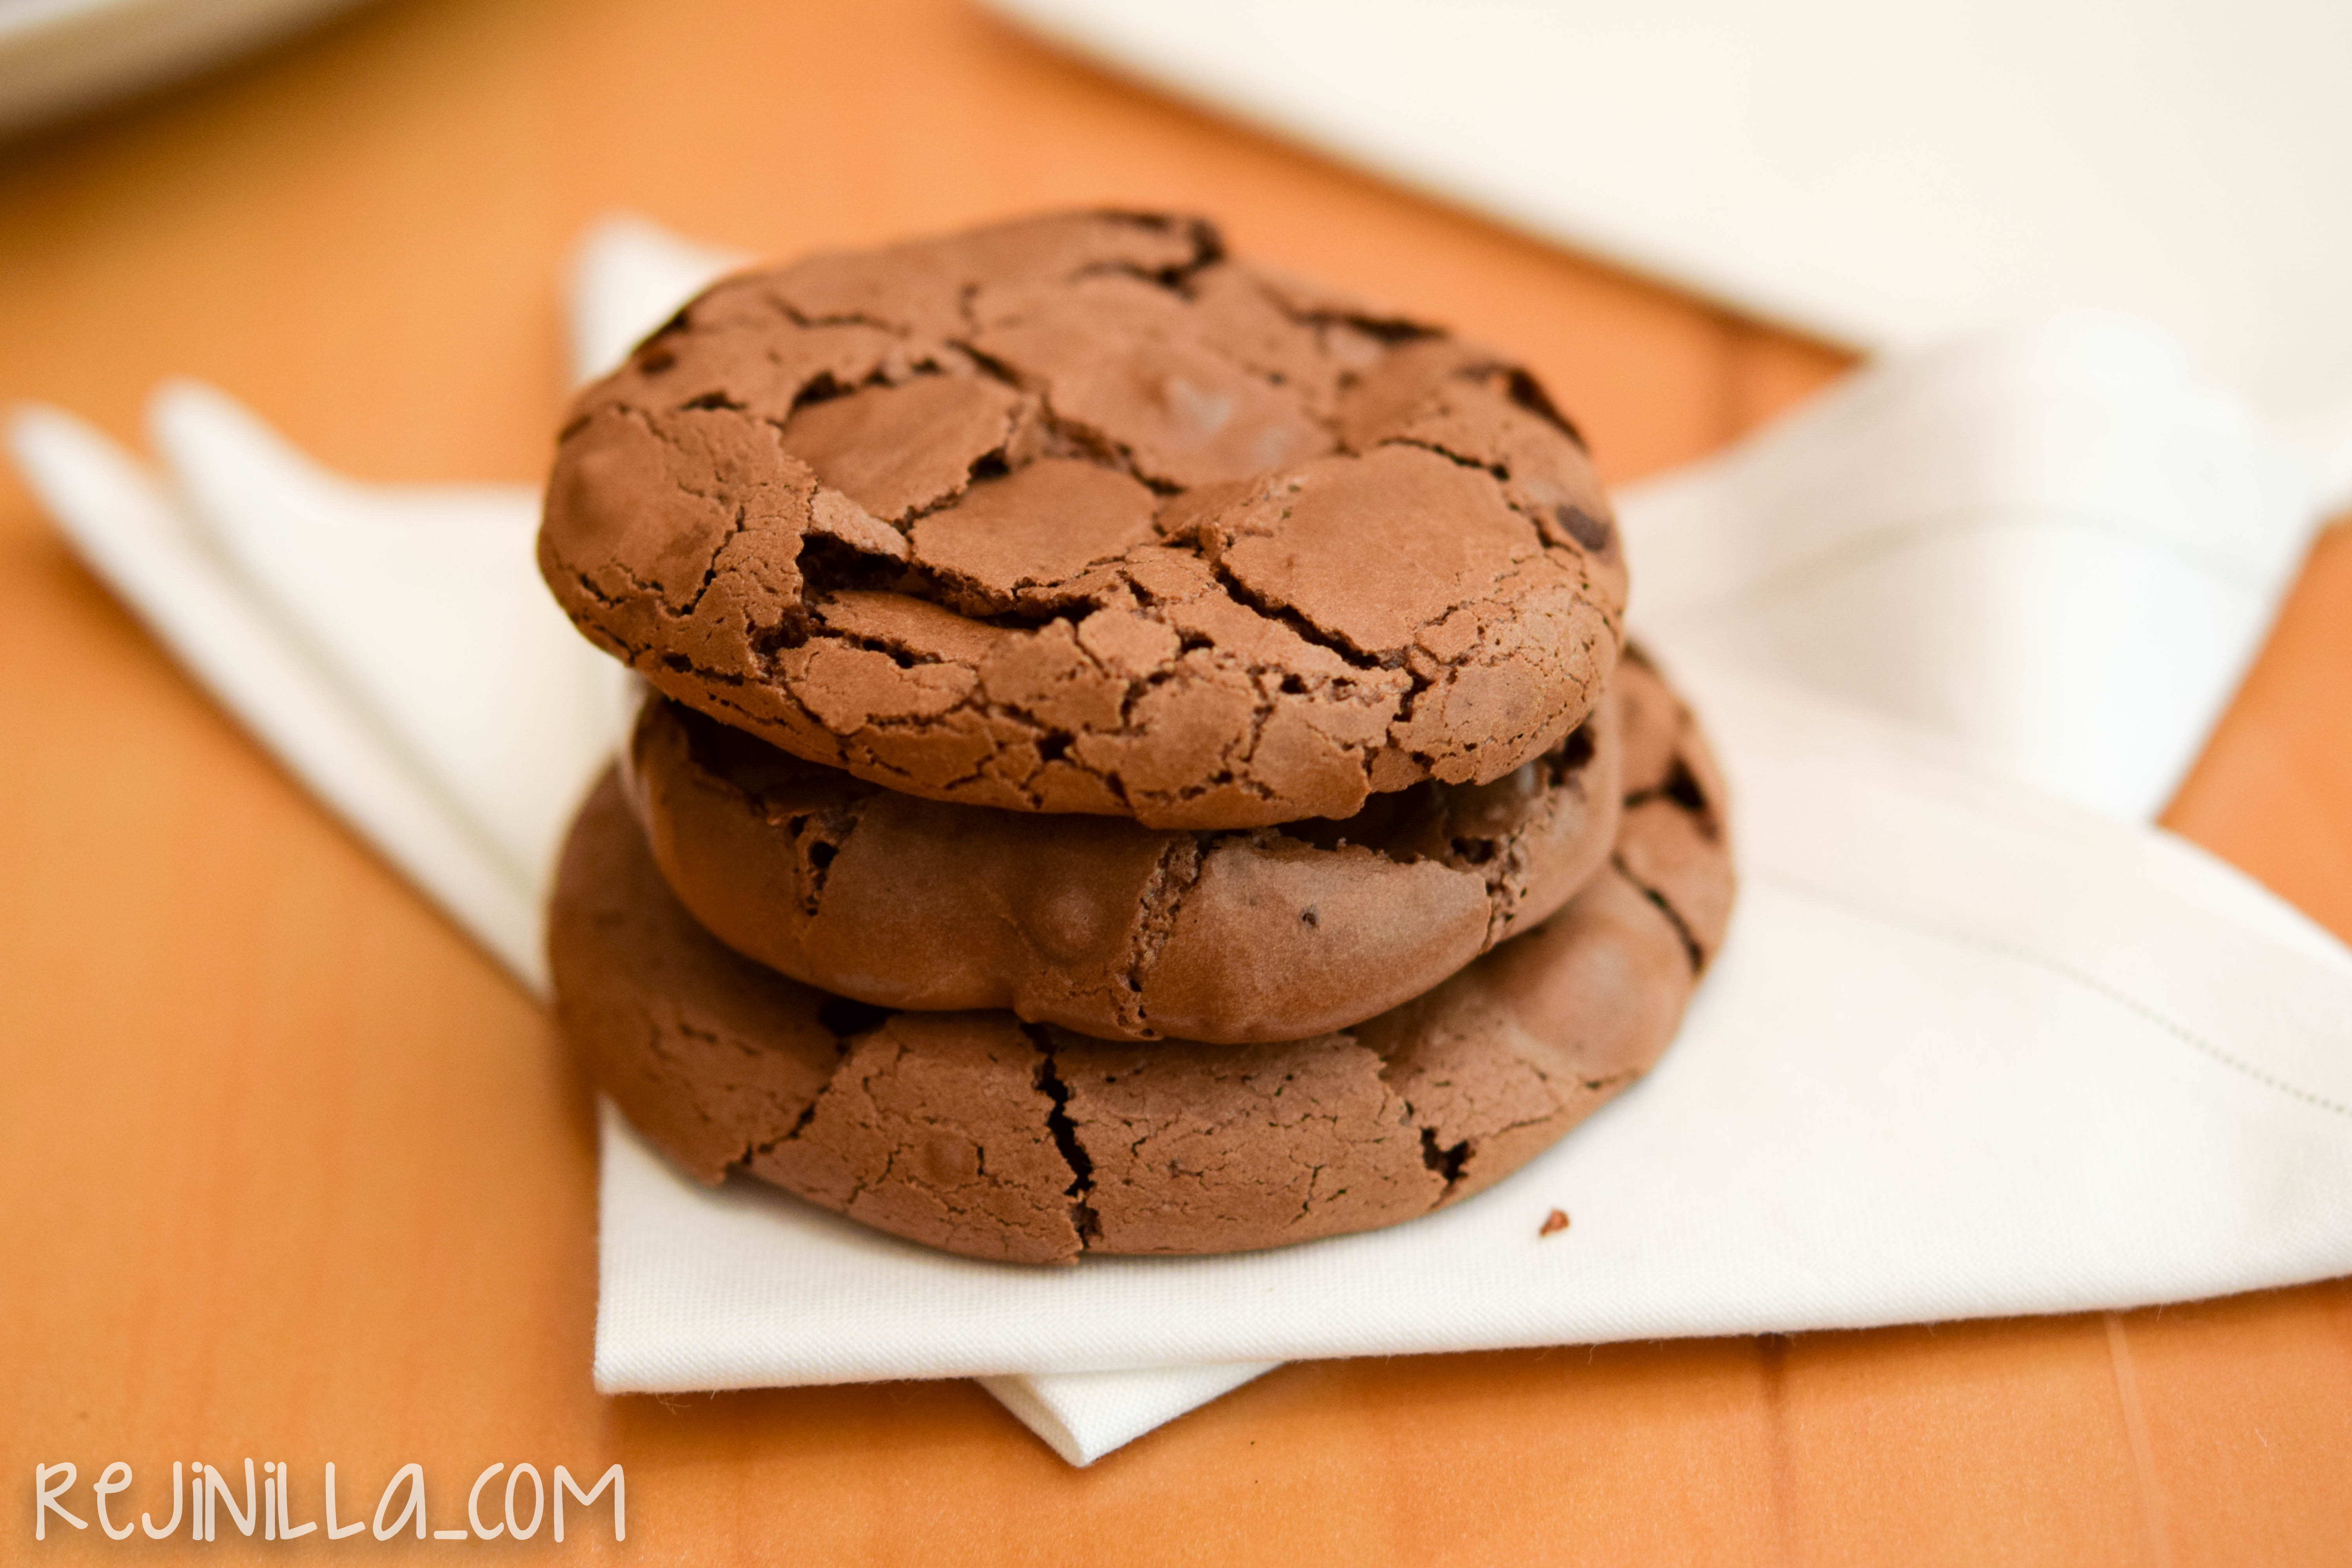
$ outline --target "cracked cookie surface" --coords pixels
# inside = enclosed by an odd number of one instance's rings
[[[705,1183],[743,1171],[877,1229],[971,1257],[1031,1263],[1071,1262],[1084,1253],[1171,1254],[1251,1250],[1398,1223],[1470,1195],[1517,1170],[1647,1069],[1670,1041],[1698,975],[1722,939],[1734,886],[1719,785],[1702,738],[1654,671],[1630,661],[1622,677],[1640,688],[1625,752],[1649,759],[1622,818],[1612,860],[1553,917],[1495,948],[1431,991],[1349,1029],[1276,1044],[1112,1043],[1021,1021],[1006,1011],[892,1012],[833,997],[742,957],[706,932],[670,892],[612,774],[584,806],[564,854],[551,914],[551,952],[560,1024],[600,1086],[656,1145]]]
[[[559,441],[539,544],[542,575],[576,626],[671,697],[804,758],[908,795],[1012,810],[1132,816],[1151,826],[1225,829],[1354,814],[1368,797],[1428,779],[1486,783],[1549,750],[1588,716],[1618,658],[1626,580],[1615,525],[1579,438],[1524,369],[1438,330],[1234,263],[1203,220],[1095,212],[1034,219],[949,237],[738,275],[707,290],[576,402]]]
[[[822,989],[888,1007],[926,1011],[995,1008],[1101,1038],[1283,1041],[1348,1026],[1428,990],[1488,949],[1558,910],[1611,856],[1621,810],[1619,721],[1613,697],[1553,750],[1486,785],[1427,782],[1372,799],[1355,817],[1228,830],[1152,829],[1129,819],[1038,816],[925,800],[865,784],[656,696],[639,712],[622,779],[669,887],[702,925],[743,954]]]

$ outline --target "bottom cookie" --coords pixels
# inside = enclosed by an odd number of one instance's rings
[[[740,1169],[875,1228],[969,1257],[1032,1263],[1070,1262],[1082,1254],[1193,1254],[1257,1249],[1399,1223],[1470,1195],[1518,1168],[1648,1068],[1669,1041],[1728,914],[1733,881],[1716,773],[1688,715],[1652,670],[1629,662],[1628,746],[1628,804],[1612,859],[1566,908],[1421,996],[1344,1031],[1279,1044],[1115,1043],[1021,1022],[1008,1012],[893,1013],[828,995],[740,957],[698,926],[669,891],[613,775],[600,783],[576,821],[560,870],[549,936],[559,1020],[602,1088],[656,1145],[706,1183]]]

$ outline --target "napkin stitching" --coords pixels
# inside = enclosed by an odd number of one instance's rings
[[[2258,1083],[2314,1107],[2352,1121],[2352,1107],[2290,1082],[2217,1045],[2136,996],[2063,961],[2022,947],[1905,915],[1782,872],[1769,869],[1759,874],[1787,890],[1894,924],[2033,966],[2070,980],[2149,1021],[2208,1058]]]
[[[1677,616],[1716,613],[1733,608],[1759,609],[1769,600],[1827,573],[1865,564],[1918,544],[2007,525],[2090,534],[2145,545],[2206,576],[2242,590],[2262,592],[2265,579],[2181,545],[2176,539],[2117,526],[2094,513],[2026,511],[1996,506],[1926,514],[1910,521],[1872,529],[1864,535],[1832,544],[1739,586],[1650,614]]]

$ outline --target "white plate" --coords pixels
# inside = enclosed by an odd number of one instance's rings
[[[286,32],[302,22],[351,5],[355,0],[0,0],[0,137],[187,74]]]

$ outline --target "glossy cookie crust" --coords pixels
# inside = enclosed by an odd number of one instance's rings
[[[639,714],[623,781],[669,887],[702,925],[743,954],[825,991],[894,1008],[929,1011],[994,1008],[1103,1038],[1178,1037],[1222,1043],[1287,1040],[1350,1026],[1431,988],[1497,942],[1549,916],[1587,882],[1612,851],[1620,816],[1621,745],[1613,698],[1551,752],[1486,784],[1424,783],[1373,800],[1353,818],[1222,831],[1148,828],[1129,819],[1038,816],[941,803],[892,793],[789,754],[658,697]]]
[[[676,699],[794,753],[905,794],[1010,810],[1129,816],[1153,826],[1228,828],[1352,815],[1369,796],[1422,781],[1489,782],[1553,748],[1596,703],[1619,654],[1625,580],[1615,527],[1579,438],[1523,368],[1442,331],[1238,264],[1201,219],[1088,212],[740,275],[714,286],[577,401],[560,439],[539,547],[543,576],[582,631]]]

